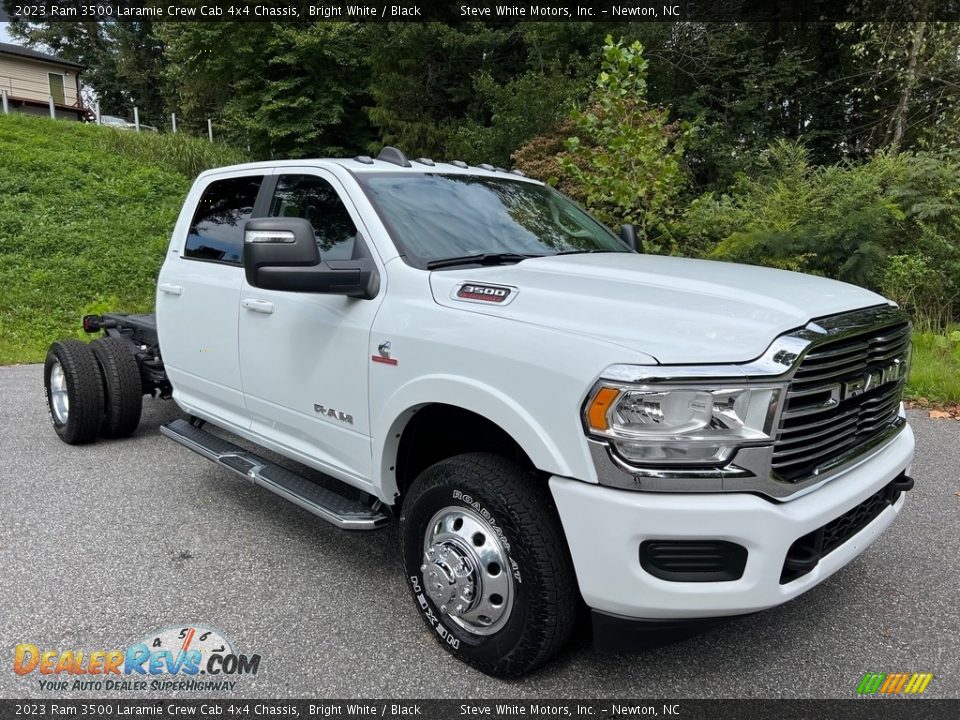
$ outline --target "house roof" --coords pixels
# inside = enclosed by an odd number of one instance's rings
[[[62,59],[52,55],[17,45],[13,44],[0,42],[0,55],[10,55],[44,62],[53,64],[81,69],[86,69],[85,65],[75,62]]]

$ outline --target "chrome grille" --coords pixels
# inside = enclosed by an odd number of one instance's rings
[[[843,332],[815,343],[804,355],[791,380],[774,447],[772,468],[782,479],[795,482],[815,474],[819,467],[868,443],[887,429],[897,418],[910,353],[911,331],[909,322],[901,317],[894,318],[883,312],[884,325]],[[842,315],[837,322],[842,328]]]

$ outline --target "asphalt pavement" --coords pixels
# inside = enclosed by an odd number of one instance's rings
[[[28,642],[44,649],[108,650],[124,648],[163,628],[197,627],[218,629],[240,652],[262,656],[258,674],[237,678],[235,690],[201,696],[369,698],[851,698],[864,672],[933,672],[926,696],[960,698],[960,422],[928,419],[924,413],[910,413],[919,446],[913,472],[918,482],[897,522],[865,554],[817,588],[784,606],[728,623],[670,646],[619,656],[597,654],[584,631],[560,658],[526,678],[509,682],[490,678],[454,660],[439,647],[414,610],[403,581],[394,526],[372,533],[345,533],[177,445],[159,434],[158,425],[180,414],[172,401],[146,400],[143,420],[134,437],[77,448],[60,443],[48,422],[40,366],[0,367],[0,688],[0,697],[138,697],[152,693],[40,690],[38,671],[19,677],[11,668],[15,645]]]

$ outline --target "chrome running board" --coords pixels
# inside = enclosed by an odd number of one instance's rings
[[[370,495],[370,506],[317,484],[291,471],[210,433],[181,418],[160,426],[161,433],[198,454],[246,478],[340,528],[347,530],[375,530],[389,523],[389,516],[380,509],[380,503]]]

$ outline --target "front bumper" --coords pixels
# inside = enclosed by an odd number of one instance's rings
[[[914,447],[913,431],[908,426],[882,450],[811,493],[782,504],[748,493],[710,493],[698,494],[638,492],[614,489],[554,476],[550,486],[570,548],[582,597],[592,609],[629,618],[658,619],[705,618],[745,614],[782,604],[808,590],[854,559],[892,523],[904,504],[903,496],[826,556],[812,570],[790,582],[781,583],[785,560],[793,542],[828,524],[874,495],[910,468]],[[749,554],[740,579],[715,582],[675,582],[654,577],[640,566],[639,548],[642,541],[661,540],[723,540],[744,546]]]

